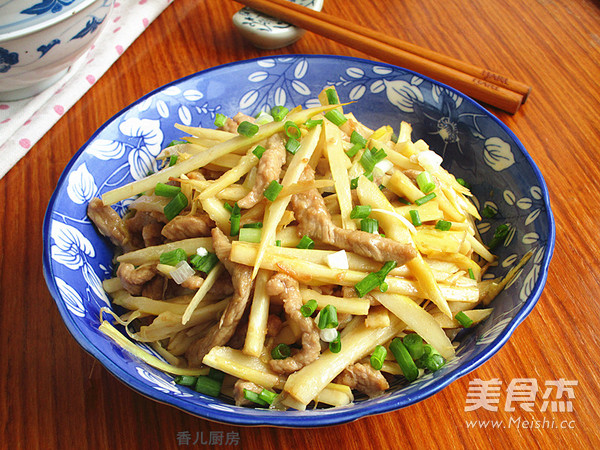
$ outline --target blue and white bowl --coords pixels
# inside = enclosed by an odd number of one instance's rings
[[[29,97],[35,95],[59,80],[73,63],[87,51],[99,34],[113,5],[113,0],[9,0],[0,5],[0,101],[11,101]]]
[[[248,7],[244,7],[233,15],[233,23],[242,35],[245,38],[258,48],[267,49],[277,49],[290,45],[300,39],[304,35],[305,30],[278,19],[262,13]],[[288,0],[316,11],[321,11],[323,6],[324,0]]]
[[[458,92],[418,74],[387,64],[340,56],[294,55],[242,61],[206,70],[157,89],[117,114],[98,130],[67,165],[47,209],[44,226],[44,272],[49,289],[69,330],[82,347],[101,362],[114,375],[142,394],[207,419],[242,425],[269,425],[293,427],[312,427],[339,424],[365,416],[400,409],[427,398],[488,360],[504,345],[517,325],[530,313],[542,292],[554,246],[555,230],[546,185],[538,169],[514,134],[499,120],[475,102]],[[212,127],[216,112],[231,116],[239,111],[253,115],[274,105],[316,105],[318,92],[326,85],[335,85],[342,101],[356,101],[345,108],[370,127],[391,124],[397,129],[402,120],[412,123],[415,140],[422,138],[444,158],[444,166],[457,176],[469,180],[478,206],[492,205],[500,212],[493,220],[485,219],[477,225],[485,242],[489,241],[497,224],[510,223],[512,230],[498,250],[499,264],[491,269],[491,276],[504,276],[530,250],[534,254],[521,272],[492,303],[494,311],[487,320],[461,335],[457,356],[439,371],[426,375],[408,386],[396,386],[380,398],[358,401],[346,407],[302,411],[275,411],[237,407],[223,400],[208,397],[174,383],[173,377],[149,366],[126,352],[98,331],[100,308],[111,305],[100,283],[111,274],[112,246],[98,234],[86,215],[87,202],[105,192],[144,176],[148,171],[157,169],[154,159],[165,145],[182,135],[173,124]],[[121,214],[126,210],[128,202],[124,200],[115,207]]]

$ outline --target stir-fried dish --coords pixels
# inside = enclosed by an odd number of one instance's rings
[[[358,392],[373,398],[389,389],[391,383],[415,380],[425,372],[439,370],[455,353],[454,337],[460,330],[486,319],[492,310],[485,307],[503,284],[481,278],[494,257],[478,237],[475,220],[480,218],[467,185],[441,167],[442,159],[421,140],[413,142],[410,124],[402,122],[397,133],[388,125],[372,130],[344,111],[334,88],[326,88],[319,96],[322,106],[308,109],[276,107],[253,118],[240,113],[232,118],[216,114],[216,129],[177,126],[185,136],[171,143],[158,157],[163,168],[147,177],[104,194],[90,202],[87,213],[97,227],[117,247],[114,277],[103,282],[118,314],[106,308],[102,311],[101,330],[140,358],[174,376],[174,381],[204,394],[234,398],[236,404],[261,407],[305,409],[311,403],[338,406],[350,403]],[[110,205],[134,197],[127,214],[121,218]],[[130,340],[114,327],[114,320],[124,326]],[[146,343],[154,349],[153,355],[132,342]]]

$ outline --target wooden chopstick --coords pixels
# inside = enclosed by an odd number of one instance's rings
[[[510,113],[515,113],[530,93],[531,87],[493,72],[438,53],[354,24],[344,19],[306,8],[287,0],[234,0],[255,9],[341,43],[352,47],[378,59],[416,71],[462,91],[469,96]]]

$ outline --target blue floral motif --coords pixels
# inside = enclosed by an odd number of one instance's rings
[[[82,38],[88,34],[93,33],[102,23],[104,19],[100,20],[95,17],[92,17],[86,24],[84,28],[78,32],[75,36],[73,36],[70,40],[78,39]]]
[[[0,47],[0,73],[6,73],[11,67],[19,62],[19,57],[17,52],[11,52],[4,48]]]
[[[21,10],[21,14],[40,15],[48,12],[53,13],[57,13],[62,11],[63,7],[68,6],[76,0],[43,0],[42,2],[22,11]]]
[[[42,58],[51,48],[60,43],[60,39],[53,39],[53,40],[48,43],[49,44],[42,45],[37,48],[37,52],[38,51],[41,53],[40,58]]]

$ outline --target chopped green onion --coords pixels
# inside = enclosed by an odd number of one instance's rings
[[[198,376],[197,381],[195,388],[196,391],[213,397],[218,397],[220,393],[221,389],[222,383],[207,376]]]
[[[332,353],[339,353],[341,350],[341,344],[340,333],[338,332],[337,336],[334,340],[329,343],[329,348]]]
[[[297,246],[297,248],[302,249],[310,249],[314,248],[315,243],[314,242],[308,235],[304,235]]]
[[[462,310],[455,315],[455,319],[465,328],[470,328],[473,324],[473,320],[468,317]]]
[[[424,353],[424,346],[422,338],[418,334],[414,333],[411,333],[406,335],[403,339],[403,343],[409,352],[411,356],[414,360],[418,359],[422,357]]]
[[[255,149],[251,152],[259,159],[260,159],[265,151],[266,151],[265,147],[261,146],[262,145],[257,145]]]
[[[153,175],[155,173],[154,170],[150,169],[146,174],[147,177]]]
[[[448,221],[440,219],[441,220],[438,220],[434,228],[442,231],[448,231],[451,229],[452,223]]]
[[[170,185],[160,182],[155,185],[155,194],[159,196],[168,197],[174,197],[181,192],[181,187],[177,186]]]
[[[426,171],[424,171],[417,175],[416,180],[419,188],[423,193],[427,194],[435,189],[436,186],[430,173]]]
[[[277,394],[271,391],[264,389],[263,389],[259,395],[260,398],[268,404],[271,405],[277,396]]]
[[[239,124],[239,125],[237,129],[238,134],[248,137],[252,137],[253,136],[258,132],[259,128],[259,126],[255,124],[248,121],[244,121]]]
[[[181,192],[174,196],[170,202],[164,207],[163,211],[168,221],[169,221],[176,217],[180,212],[184,210],[188,203],[187,197]]]
[[[307,129],[311,129],[317,126],[317,125],[321,125],[323,123],[323,119],[309,119],[303,124],[305,125]]]
[[[350,184],[350,188],[352,189],[356,189],[358,184],[358,181],[359,177],[355,177],[357,178],[351,179]]]
[[[276,106],[271,109],[271,115],[274,119],[274,120],[278,122],[283,120],[285,118],[289,111],[289,109],[283,106]]]
[[[492,218],[497,215],[497,210],[492,207],[488,205],[481,211],[481,215],[486,218]]]
[[[385,185],[381,184],[377,187],[382,191],[387,187]]]
[[[272,349],[271,354],[272,358],[275,359],[284,359],[290,356],[291,352],[290,347],[284,343],[280,343]]]
[[[378,233],[379,229],[379,224],[377,219],[371,218],[365,218],[360,221],[361,231],[362,231],[374,234],[374,233]]]
[[[280,240],[276,240],[275,242],[275,246],[280,247],[282,246],[282,241]]]
[[[176,248],[178,249],[162,253],[159,257],[159,263],[172,266],[176,266],[178,263],[187,259],[187,255],[184,249],[180,248]]]
[[[492,250],[496,248],[507,236],[510,230],[510,226],[507,224],[502,224],[497,227],[494,233],[494,235],[489,245],[489,249]]]
[[[387,282],[383,282],[379,287],[380,291],[383,293],[387,291],[389,287],[388,283]]]
[[[258,228],[241,228],[239,231],[239,241],[245,242],[256,243],[260,243],[262,235],[262,229]]]
[[[231,211],[230,222],[231,226],[230,227],[230,236],[234,236],[238,235],[240,227],[241,211],[237,203],[237,201]]]
[[[201,272],[208,273],[215,267],[219,260],[215,253],[208,253],[203,256],[196,254],[190,257],[189,262],[192,267],[196,270]]]
[[[242,228],[263,228],[263,223],[261,222],[254,222],[252,223],[248,223],[243,225]]]
[[[209,371],[208,377],[214,380],[221,382],[223,382],[223,381],[225,377],[225,372],[219,370],[211,367]]]
[[[385,347],[381,345],[377,345],[374,350],[370,358],[370,363],[372,367],[376,370],[381,370],[384,361],[387,355],[387,351]]]
[[[338,326],[338,321],[336,308],[333,305],[329,304],[320,311],[318,323],[318,329],[335,328]]]
[[[248,400],[258,404],[262,406],[268,406],[268,403],[259,396],[259,394],[244,388],[243,390],[244,394],[244,398]]]
[[[376,287],[380,286],[385,283],[385,279],[389,272],[395,268],[397,264],[395,261],[387,261],[382,267],[379,271],[370,273],[355,285],[355,289],[357,293],[361,298]]]
[[[310,317],[315,311],[318,305],[316,300],[312,299],[306,303],[301,306],[300,311],[304,317]]]
[[[409,212],[411,219],[412,222],[414,226],[421,226],[422,224],[418,210],[410,210]]]
[[[365,147],[368,141],[366,138],[364,138],[361,134],[354,130],[351,135],[350,137],[350,141],[351,143],[360,145],[361,149]]]
[[[358,144],[354,144],[350,149],[345,152],[346,154],[349,158],[353,158],[363,147],[362,147]]]
[[[356,205],[352,210],[350,214],[350,218],[353,219],[363,219],[367,218],[370,214],[373,208],[369,205]]]
[[[406,379],[410,382],[415,381],[418,377],[419,371],[408,350],[400,338],[394,338],[390,344],[389,348],[392,352],[402,371]]]
[[[438,353],[432,353],[429,357],[425,358],[423,362],[424,363],[424,367],[432,372],[434,372],[440,369],[445,363],[445,359]]]
[[[169,167],[174,166],[177,162],[178,159],[178,155],[176,154],[172,155],[171,155],[169,159]]]
[[[424,204],[433,199],[436,197],[436,193],[434,192],[430,192],[430,193],[416,200],[415,199],[415,204],[419,206]]]
[[[327,100],[329,105],[340,104],[339,99],[335,89],[334,88],[330,88],[325,91],[327,98]]]
[[[171,147],[173,146],[187,143],[186,141],[180,140],[172,140],[166,147],[166,148]]]
[[[233,210],[233,208],[229,203],[225,202],[223,206],[230,214]]]
[[[268,186],[263,193],[264,197],[266,197],[269,201],[274,202],[277,197],[283,188],[283,186],[276,180],[272,180]]]
[[[456,180],[459,184],[468,189],[470,189],[470,184],[467,182],[462,178],[457,178]]]
[[[285,146],[286,151],[290,152],[288,153],[294,154],[299,150],[301,145],[299,141],[296,139],[292,137],[290,137],[287,142]]]
[[[185,386],[195,386],[195,385],[197,381],[197,377],[193,376],[179,375],[181,376],[176,376],[174,380],[176,384],[182,385]]]
[[[472,268],[469,268],[468,271],[469,277],[474,280],[476,279],[473,271]]]
[[[336,108],[325,113],[325,117],[335,125],[340,126],[344,124],[347,120],[347,118],[338,110]]]
[[[404,198],[400,197],[398,199],[399,202],[404,204],[407,205],[411,205],[411,202]]]
[[[298,139],[300,139],[301,135],[301,132],[298,126],[292,121],[287,121],[284,125],[284,131],[288,137]]]
[[[387,156],[386,152],[382,149],[377,149],[374,148],[370,149],[366,149],[363,154],[360,160],[360,163],[367,173],[371,173],[375,167],[376,164],[383,160]]]
[[[224,126],[226,122],[227,118],[224,114],[218,113],[217,113],[215,117],[214,124],[217,128],[220,128]]]

